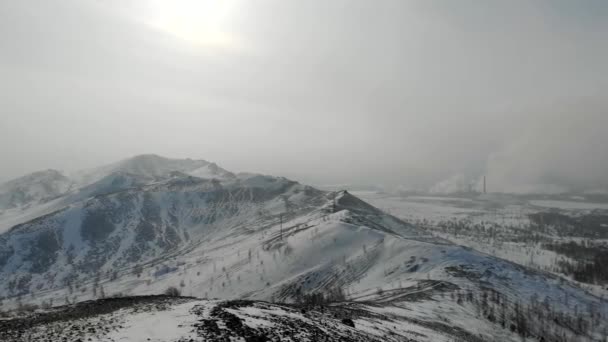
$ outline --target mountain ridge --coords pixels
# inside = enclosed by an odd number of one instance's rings
[[[179,288],[184,294],[201,298],[242,299],[296,303],[320,294],[342,293],[345,300],[382,306],[417,305],[418,313],[398,313],[433,323],[440,317],[457,318],[456,311],[481,325],[492,324],[472,313],[480,308],[471,307],[465,312],[457,300],[447,303],[439,299],[446,294],[455,298],[470,293],[499,293],[509,311],[518,303],[538,292],[554,299],[552,310],[571,316],[570,302],[586,308],[600,300],[569,282],[449,242],[433,236],[422,229],[388,214],[346,191],[325,192],[285,178],[252,174],[241,174],[220,178],[200,178],[185,172],[143,163],[151,168],[137,175],[113,168],[103,169],[108,173],[97,181],[76,189],[51,203],[61,208],[27,221],[0,235],[0,295],[9,306],[17,306],[25,300],[35,302],[79,302],[109,295],[142,295],[157,294],[172,286]],[[455,328],[471,332],[471,327],[452,321]],[[608,316],[608,307],[602,305],[597,311]],[[188,170],[197,170],[196,166],[186,162]],[[553,323],[556,329],[568,329],[562,325]]]

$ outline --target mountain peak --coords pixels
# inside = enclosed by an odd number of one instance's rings
[[[223,169],[216,164],[200,159],[190,159],[192,158],[179,159],[169,158],[155,154],[141,154],[98,168],[81,172],[78,176],[82,184],[91,184],[113,173],[120,172],[150,178],[163,178],[170,177],[174,172],[178,172],[201,178],[235,178],[234,174],[228,171]]]
[[[211,164],[204,160],[194,160],[189,158],[185,159],[177,159],[169,158],[154,154],[141,154],[119,161],[116,165],[123,170],[131,168],[148,169],[149,172],[152,168],[163,169],[169,169],[176,168],[169,171],[181,171],[179,170],[185,167],[200,166]]]
[[[17,178],[10,180],[5,183],[0,185],[0,187],[4,187],[12,185],[15,185],[26,182],[39,181],[58,179],[67,178],[59,171],[55,169],[47,169],[33,172]]]
[[[59,171],[54,169],[49,169],[34,172],[24,176],[17,178],[0,185],[0,209],[4,209],[16,207],[28,204],[34,202],[43,201],[61,195],[67,191],[71,183],[69,179]]]

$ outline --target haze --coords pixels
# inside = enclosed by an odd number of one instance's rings
[[[315,184],[374,184],[426,189],[447,179],[476,180],[486,174],[494,191],[512,191],[549,186],[591,190],[607,188],[608,66],[608,1],[361,1],[241,1],[25,0],[0,2],[0,181],[41,169],[74,170],[96,166],[141,153],[208,159],[232,171],[251,171],[280,175]]]

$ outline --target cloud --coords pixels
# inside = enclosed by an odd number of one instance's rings
[[[602,1],[576,5],[562,1],[508,2],[380,1],[235,1],[220,25],[202,15],[200,27],[235,37],[244,49],[219,49],[213,44],[193,44],[175,32],[150,25],[150,2],[131,0],[92,2],[67,0],[38,3],[26,1],[1,3],[0,16],[0,96],[3,106],[0,116],[0,179],[48,167],[71,169],[90,167],[141,153],[155,153],[176,157],[205,158],[234,171],[256,171],[287,176],[311,183],[346,183],[427,188],[456,174],[470,180],[487,173],[494,187],[506,189],[529,184],[558,184],[570,187],[596,187],[606,183],[604,144],[606,140],[598,130],[605,122],[608,48],[604,42],[608,24],[602,19],[608,11]]]
[[[520,192],[541,191],[556,192],[560,191],[589,189],[608,185],[608,178],[604,172],[608,166],[608,154],[605,150],[606,141],[605,128],[608,124],[608,109],[606,105],[587,101],[549,110],[551,115],[546,114],[532,121],[524,122],[520,132],[499,150],[489,156],[486,168],[486,172],[492,184],[494,191],[516,191]]]

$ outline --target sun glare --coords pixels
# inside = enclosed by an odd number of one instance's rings
[[[228,27],[235,5],[235,1],[231,0],[156,0],[152,2],[149,23],[156,28],[169,33],[181,39],[189,42],[207,47],[220,48],[234,48],[238,45],[235,37],[228,31]]]

